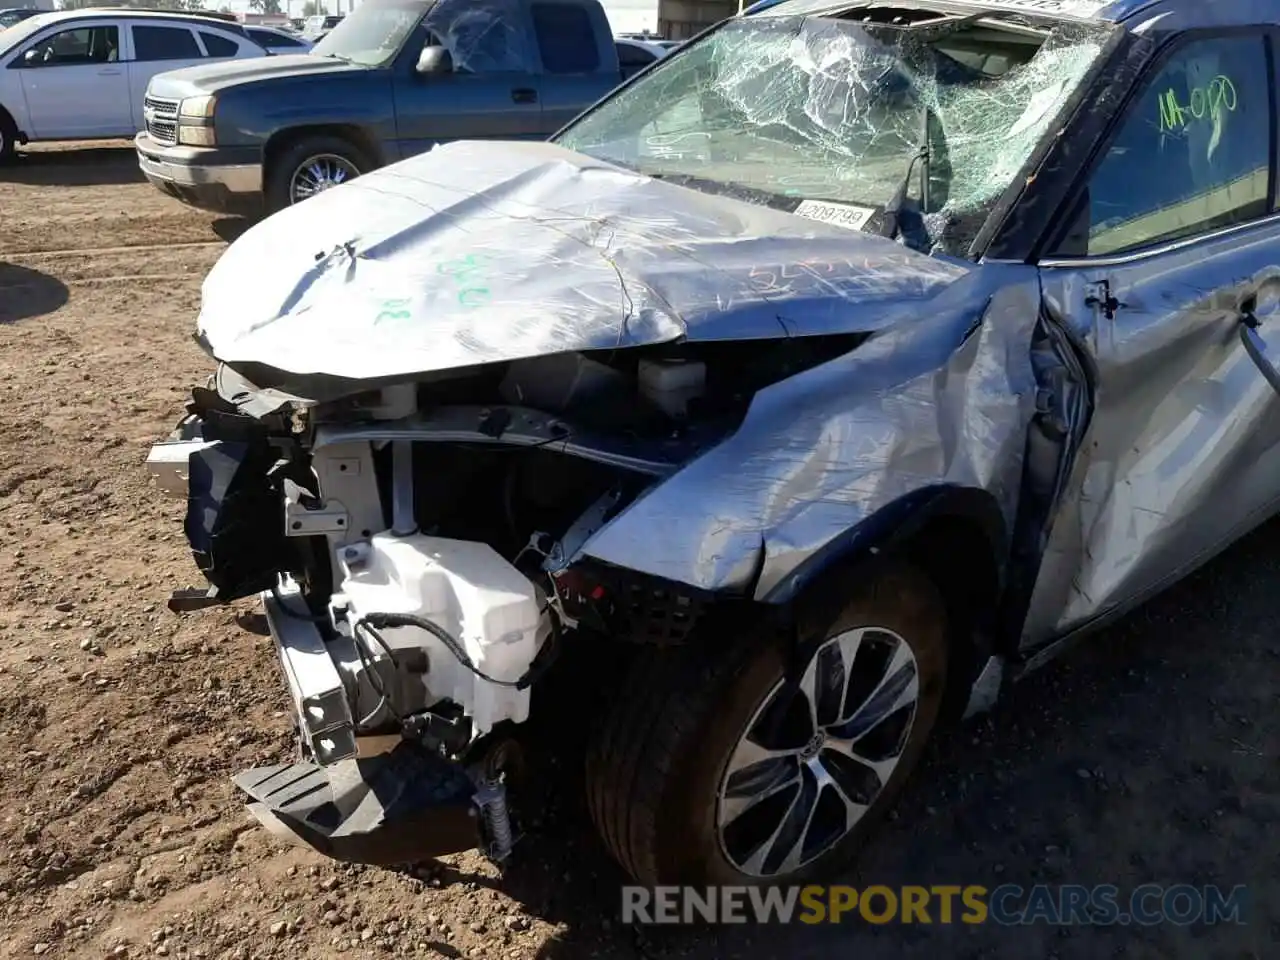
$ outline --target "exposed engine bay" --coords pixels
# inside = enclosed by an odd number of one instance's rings
[[[188,493],[187,537],[210,588],[179,592],[170,605],[187,610],[261,594],[295,708],[302,750],[298,765],[249,771],[237,779],[263,823],[338,858],[373,862],[434,855],[479,845],[501,862],[513,844],[501,765],[513,728],[529,718],[532,688],[553,662],[566,631],[594,631],[612,641],[680,644],[716,596],[581,556],[581,546],[637,497],[736,429],[757,390],[853,349],[867,337],[859,334],[793,340],[671,345],[594,354],[573,353],[493,364],[317,401],[279,394],[223,367],[209,388],[197,388],[175,439],[154,448],[149,465],[163,483]]]

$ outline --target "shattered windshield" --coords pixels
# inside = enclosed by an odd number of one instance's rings
[[[557,140],[562,146],[644,173],[706,189],[786,200],[789,208],[806,199],[837,212],[823,217],[857,227],[906,206],[918,215],[922,246],[929,247],[949,214],[972,213],[995,201],[1009,186],[1049,126],[1100,55],[1109,35],[1108,25],[1075,23],[1034,28],[1021,18],[982,14],[960,19],[934,15],[934,22],[906,29],[831,17],[759,16],[729,20],[720,29],[682,51],[564,131]],[[838,204],[857,205],[865,216],[840,215]]]

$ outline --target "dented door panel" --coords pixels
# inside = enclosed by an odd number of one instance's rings
[[[1208,559],[1276,510],[1280,467],[1280,401],[1245,353],[1237,334],[1242,307],[1255,297],[1260,314],[1270,314],[1280,303],[1280,225],[1273,222],[1152,254],[1106,261],[1061,261],[1043,266],[1046,308],[1085,342],[1098,371],[1097,408],[1089,434],[1056,519],[1023,632],[1023,647],[1031,648],[1130,607]]]

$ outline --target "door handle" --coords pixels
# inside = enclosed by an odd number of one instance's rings
[[[511,96],[514,103],[536,103],[538,99],[537,91],[532,88],[515,88],[511,90]]]
[[[106,68],[98,71],[98,76],[118,76],[122,74],[120,69]]]

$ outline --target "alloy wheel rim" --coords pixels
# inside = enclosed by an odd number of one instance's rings
[[[755,711],[730,755],[717,790],[715,816],[721,852],[730,863],[749,877],[766,878],[796,872],[832,849],[855,828],[890,781],[909,739],[919,701],[919,671],[913,652],[901,636],[883,627],[862,627],[825,640],[808,662],[798,684],[777,683]]]
[[[337,186],[359,176],[359,171],[349,159],[333,154],[319,154],[309,158],[296,168],[290,183],[290,203],[297,203]]]

